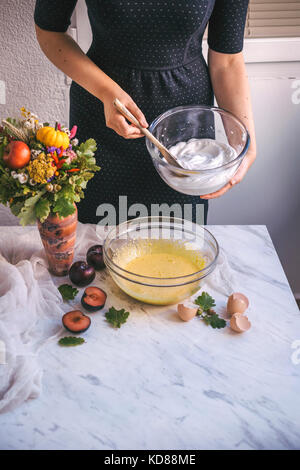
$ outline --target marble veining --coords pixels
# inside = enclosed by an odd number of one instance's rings
[[[292,342],[300,338],[300,314],[267,230],[265,226],[209,226],[226,255],[235,274],[240,290],[250,298],[249,318],[253,328],[241,336],[228,329],[214,331],[196,319],[188,323],[181,322],[177,317],[175,307],[153,307],[136,302],[120,292],[104,272],[97,275],[99,284],[104,283],[110,292],[109,303],[117,307],[124,307],[132,313],[128,321],[118,332],[108,325],[102,313],[92,314],[92,326],[86,334],[86,344],[77,348],[60,349],[54,341],[46,343],[40,354],[43,367],[43,392],[39,398],[25,403],[12,412],[0,415],[0,449],[286,449],[300,449],[300,365],[292,362]],[[226,297],[218,301],[218,311],[225,312]]]

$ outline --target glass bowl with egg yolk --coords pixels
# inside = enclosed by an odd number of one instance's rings
[[[201,285],[201,281],[215,269],[219,251],[218,243],[214,236],[204,227],[184,219],[170,217],[158,216],[156,217],[143,217],[127,221],[110,230],[106,238],[103,249],[105,263],[112,278],[122,291],[137,300],[154,305],[165,305],[178,303],[196,293]]]

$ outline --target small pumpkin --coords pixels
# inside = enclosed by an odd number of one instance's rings
[[[53,147],[51,146],[58,147],[56,148],[62,147],[66,150],[69,146],[70,145],[70,141],[68,136],[65,132],[58,130],[50,126],[46,126],[39,129],[36,134],[36,138],[42,143],[48,147]]]

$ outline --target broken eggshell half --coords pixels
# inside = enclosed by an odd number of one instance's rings
[[[196,316],[196,315],[198,311],[198,307],[195,307],[193,303],[189,302],[185,302],[185,303],[178,304],[177,309],[178,314],[180,318],[184,321],[189,321]]]
[[[232,315],[230,319],[230,325],[231,329],[238,333],[242,333],[249,330],[251,327],[251,323],[248,319],[248,317],[239,312],[237,312]]]

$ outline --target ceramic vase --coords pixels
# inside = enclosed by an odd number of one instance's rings
[[[55,214],[50,214],[46,220],[42,223],[38,220],[38,227],[45,250],[49,266],[49,271],[56,276],[63,276],[67,275],[73,261],[76,236],[76,230],[78,218],[77,207],[74,213],[64,218],[60,218]]]

